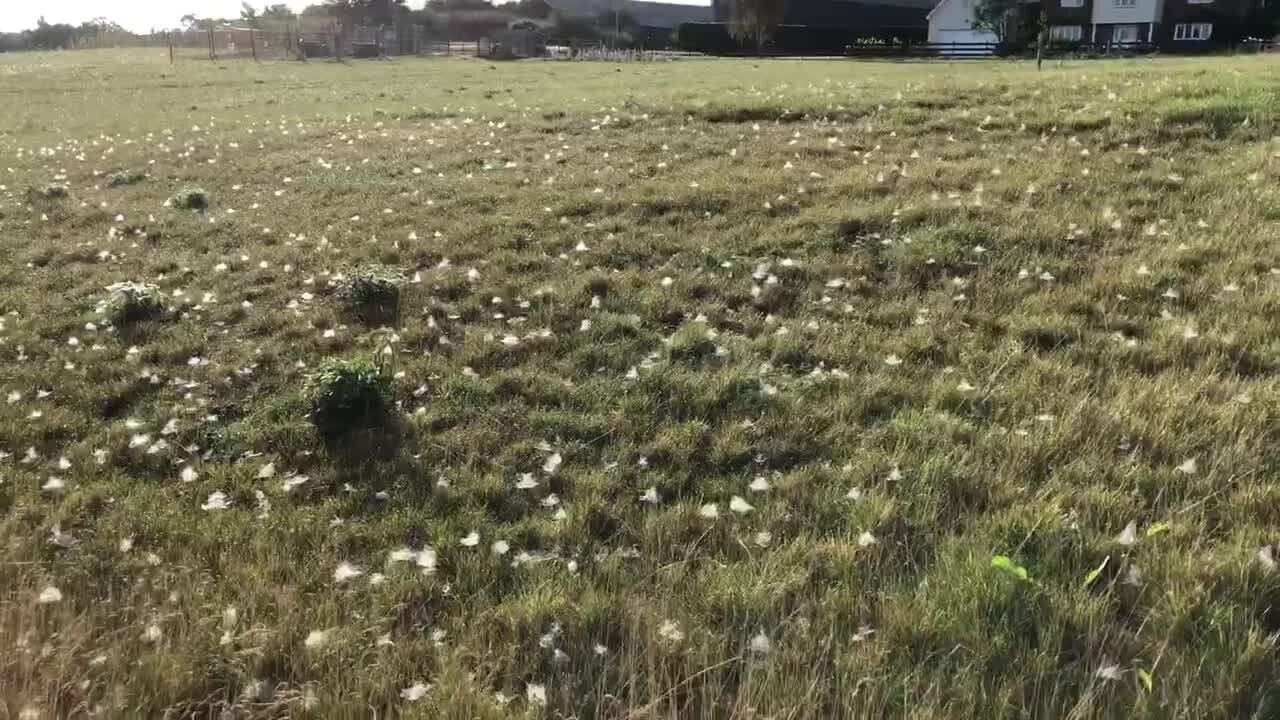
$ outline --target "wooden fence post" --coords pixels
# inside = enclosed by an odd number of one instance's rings
[[[216,55],[215,51],[213,29],[209,28],[208,32],[209,54],[210,60],[216,60]]]
[[[166,32],[166,38],[168,46],[170,64],[173,65],[174,63],[174,48],[172,34],[171,32]]]
[[[257,59],[255,33],[254,28],[249,28],[249,35],[251,47],[251,54],[252,58],[256,63]]]

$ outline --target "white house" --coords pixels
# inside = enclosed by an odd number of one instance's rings
[[[928,42],[933,43],[997,43],[997,36],[989,30],[974,27],[974,8],[976,0],[941,0],[928,14]]]
[[[1163,10],[1163,0],[1094,0],[1092,10],[1092,26],[1089,40],[1093,42],[1132,43],[1149,43],[1154,41],[1157,24],[1161,22]],[[1186,0],[1190,2],[1205,3],[1213,0]]]

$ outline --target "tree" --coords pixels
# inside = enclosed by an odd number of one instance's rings
[[[98,32],[105,33],[127,33],[127,30],[117,23],[105,17],[99,16],[82,24],[82,27],[87,26],[93,28]]]
[[[1046,12],[1042,7],[1036,17],[1036,59],[1037,71],[1042,68],[1044,50],[1048,43],[1049,39],[1049,26]]]
[[[98,17],[82,23],[75,29],[75,42],[78,47],[93,46],[101,47],[104,42],[110,42],[113,37],[117,38],[122,35],[129,35],[128,31],[118,24],[104,17]]]
[[[517,15],[528,18],[544,19],[549,17],[552,11],[551,6],[544,0],[519,0],[510,6]]]
[[[1010,44],[1022,38],[1024,30],[1023,25],[1022,0],[977,0],[973,12],[974,16],[973,27],[990,30],[1001,44]]]
[[[265,6],[260,15],[261,18],[282,21],[288,21],[293,20],[296,16],[287,4],[274,4],[276,5]]]
[[[460,11],[485,11],[494,10],[495,6],[488,0],[428,0],[426,8],[439,12]],[[519,11],[523,3],[513,6],[517,14],[524,14]]]
[[[30,34],[32,46],[41,49],[56,49],[69,48],[73,46],[76,33],[76,28],[68,24],[61,23],[55,24],[49,24],[42,15],[37,22],[37,26]]]
[[[25,47],[24,34],[15,32],[11,33],[0,32],[0,53],[19,50]]]
[[[332,13],[346,23],[354,25],[363,23],[374,24],[391,24],[397,16],[408,11],[406,0],[326,0],[325,5],[330,8]]]
[[[249,28],[257,28],[259,25],[259,18],[257,10],[248,2],[242,2],[242,8],[240,12],[240,18]]]
[[[765,45],[783,19],[786,8],[786,0],[729,0],[729,29],[733,37],[740,43],[752,43],[755,47],[757,54],[761,54]]]
[[[187,32],[197,31],[195,30],[204,31],[212,29],[220,25],[227,24],[227,21],[214,18],[209,18],[199,17],[193,14],[188,14],[183,16],[180,20],[183,30]]]

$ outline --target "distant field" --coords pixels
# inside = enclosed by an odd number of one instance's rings
[[[1280,549],[1280,128],[1280,56],[1034,64],[712,60],[614,65],[445,59],[339,63],[168,62],[162,51],[0,55],[0,639],[0,717],[844,718],[1272,718],[1280,716]],[[307,383],[331,357],[372,364],[393,407],[381,425],[320,435]],[[404,277],[398,305],[376,316],[341,290],[373,264]],[[161,296],[148,318],[113,315],[108,285],[150,283]],[[170,199],[198,187],[208,210],[179,210]]]

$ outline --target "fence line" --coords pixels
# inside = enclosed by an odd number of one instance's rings
[[[663,60],[700,55],[695,52],[612,47],[605,41],[551,38],[524,31],[508,31],[478,40],[459,40],[433,35],[424,26],[411,25],[378,27],[360,26],[351,28],[301,29],[290,26],[274,30],[245,27],[226,27],[204,30],[115,37],[105,34],[77,43],[77,48],[132,47],[156,47],[167,51],[170,62],[197,60],[270,60],[324,58],[370,58],[400,56],[481,56],[489,58],[543,58],[557,60],[595,60],[621,62]],[[864,59],[940,59],[955,60],[988,58],[994,56],[1028,56],[1034,49],[1013,52],[998,43],[947,42],[941,43],[899,41],[847,45],[844,57]],[[1155,44],[1144,42],[1063,43],[1054,41],[1044,47],[1044,58],[1131,56],[1162,52]],[[1228,47],[1207,48],[1199,52],[1267,53],[1280,51],[1280,46],[1274,40],[1251,40]]]
[[[1034,52],[1034,48],[1014,52],[998,43],[973,43],[952,42],[948,43],[917,43],[852,45],[846,48],[845,56],[857,58],[946,58],[951,59],[984,58],[994,56],[1019,56]],[[1146,55],[1162,51],[1156,44],[1147,42],[1110,42],[1090,43],[1086,42],[1070,43],[1052,42],[1044,47],[1045,57],[1073,56],[1077,57]],[[1272,40],[1252,40],[1236,44],[1232,47],[1218,47],[1199,50],[1180,51],[1175,54],[1189,54],[1210,52],[1263,53],[1277,51],[1277,44]]]
[[[355,59],[404,56],[479,56],[498,59],[535,58],[579,60],[646,61],[694,56],[698,53],[638,48],[616,48],[601,40],[551,39],[525,31],[508,31],[475,40],[458,40],[434,35],[422,26],[388,26],[378,27],[362,26],[305,32],[267,31],[254,28],[225,27],[197,32],[159,33],[158,40],[146,43],[167,46],[171,62],[196,60]]]

